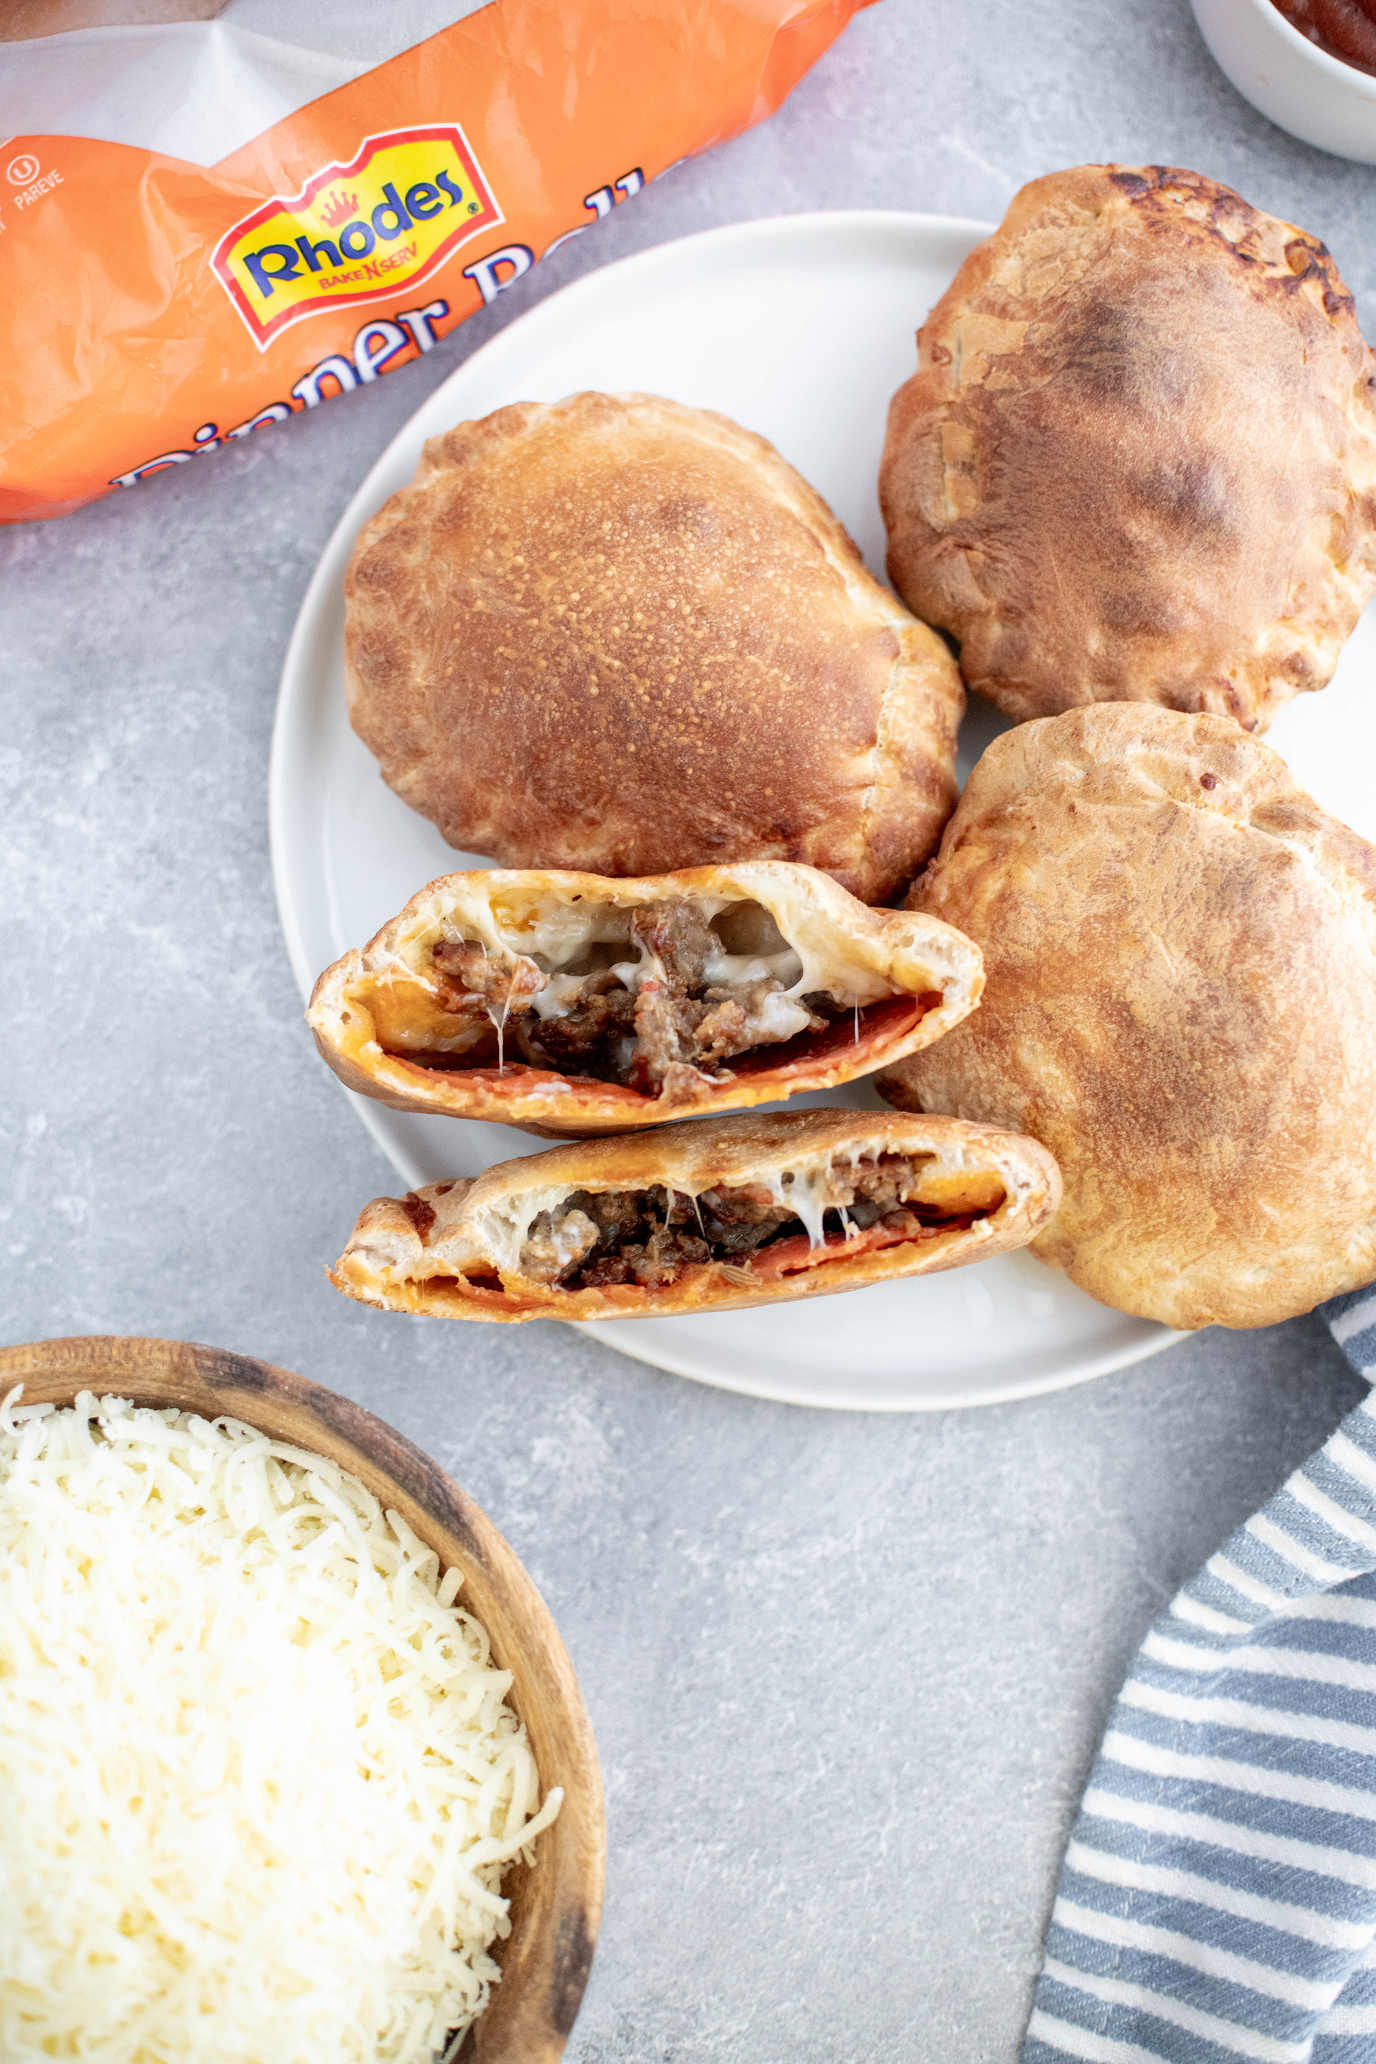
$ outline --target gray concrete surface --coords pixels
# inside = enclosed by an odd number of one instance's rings
[[[270,1357],[360,1398],[439,1456],[506,1530],[550,1601],[583,1678],[606,1766],[611,1860],[604,1942],[569,2054],[573,2064],[1013,2063],[1063,1839],[1108,1705],[1136,1640],[1169,1593],[1356,1401],[1360,1386],[1315,1319],[1241,1337],[1209,1332],[1128,1373],[1040,1401],[968,1414],[893,1420],[782,1409],[691,1385],[549,1326],[491,1333],[369,1315],[329,1290],[320,1266],[389,1172],[311,1049],[278,933],[268,862],[264,775],[279,663],[310,570],[353,486],[405,417],[482,338],[575,274],[629,251],[723,221],[810,208],[892,206],[995,216],[1025,177],[1087,158],[1174,160],[1216,175],[1328,239],[1376,329],[1375,175],[1291,142],[1244,105],[1214,69],[1182,0],[984,0],[886,0],[857,20],[772,123],[671,175],[512,291],[413,370],[61,522],[0,534],[0,822],[5,888],[0,1334],[10,1340],[89,1330],[184,1336]]]

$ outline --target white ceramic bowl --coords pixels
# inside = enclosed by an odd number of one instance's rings
[[[1367,163],[1376,163],[1376,78],[1323,51],[1299,32],[1269,0],[1191,0],[1196,20],[1213,57],[1236,88],[1264,115],[1296,137],[1332,154]]]

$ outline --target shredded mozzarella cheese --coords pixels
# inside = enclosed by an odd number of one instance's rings
[[[0,2055],[7,2064],[71,2057],[125,2064],[427,2064],[481,2012],[498,1971],[487,1949],[510,1931],[500,1872],[558,1813],[557,1789],[537,1813],[538,1771],[481,1624],[453,1604],[460,1580],[404,1524],[336,1465],[247,1427],[83,1394],[74,1410],[18,1406],[15,1391],[0,1406]]]

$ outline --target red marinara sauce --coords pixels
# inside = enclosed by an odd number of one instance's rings
[[[1376,0],[1271,0],[1280,13],[1309,40],[1329,54],[1366,73],[1376,75]]]

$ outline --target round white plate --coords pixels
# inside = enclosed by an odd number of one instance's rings
[[[579,389],[643,390],[719,411],[769,438],[833,506],[881,578],[885,541],[875,491],[888,399],[915,367],[914,332],[988,224],[918,214],[853,212],[796,216],[718,229],[653,249],[595,272],[539,304],[475,354],[429,398],[370,472],[341,519],[306,594],[285,664],[270,771],[273,856],[282,923],[303,996],[324,966],[369,937],[430,878],[482,860],[455,852],[385,786],[347,721],[343,682],[343,574],[360,525],[411,478],[425,438],[516,400],[554,400]],[[586,1328],[628,1354],[703,1381],[785,1402],[865,1409],[935,1409],[1003,1401],[1077,1383],[1156,1352],[1178,1336],[1103,1307],[1022,1253],[941,1275],[820,1300],[720,1315],[616,1322]],[[1376,742],[1371,619],[1360,624],[1330,689],[1290,706],[1270,736],[1320,802],[1370,837],[1376,836],[1376,800],[1368,774]],[[354,1095],[349,1099],[409,1187],[469,1173],[544,1144],[508,1128],[400,1113]],[[975,702],[961,734],[963,772],[1004,720]],[[866,1085],[797,1100],[883,1109]],[[367,1199],[340,1199],[346,1223]]]

